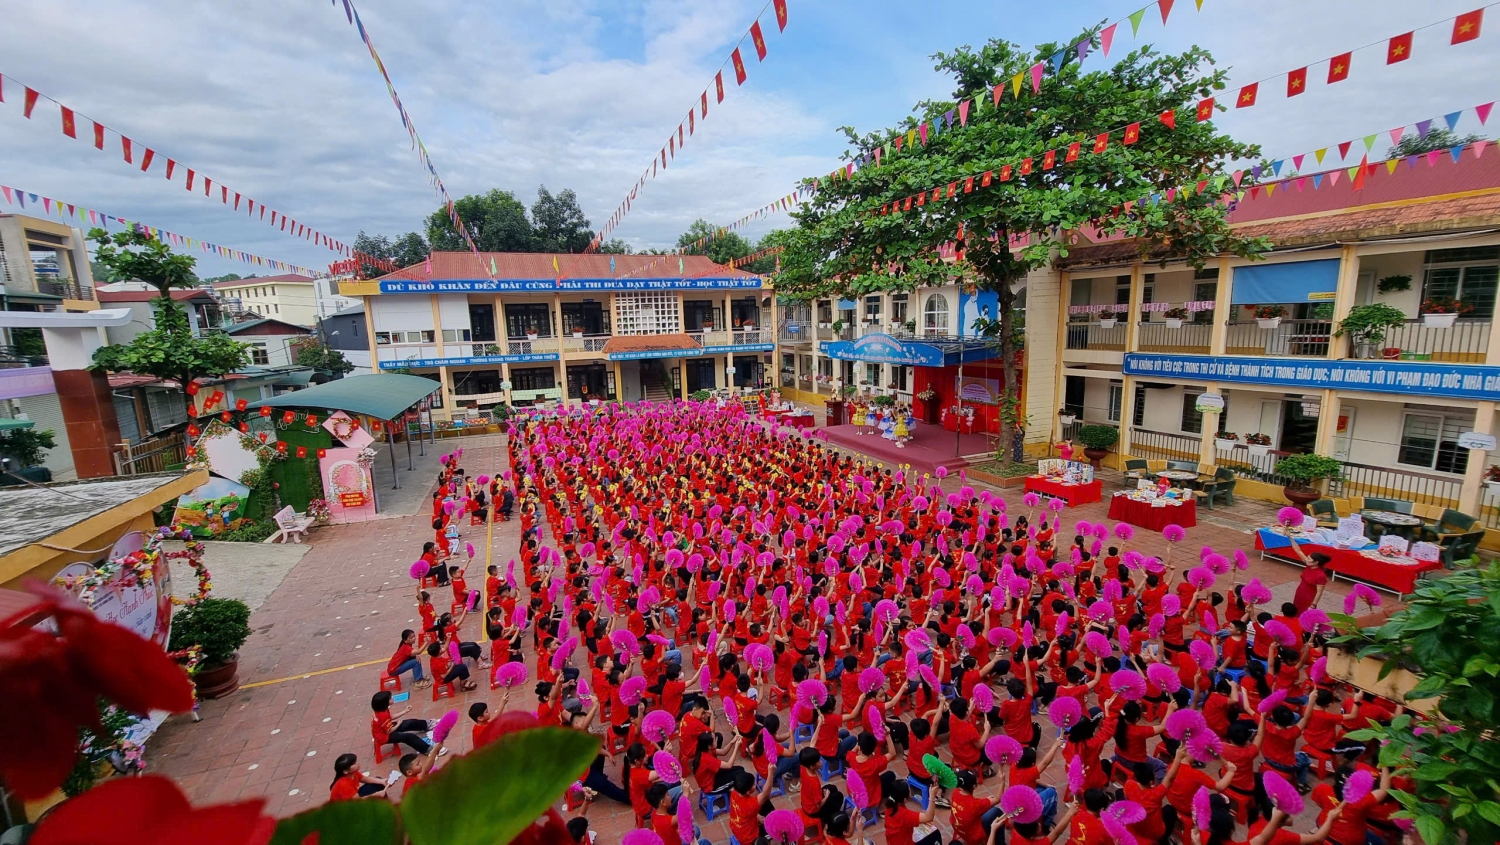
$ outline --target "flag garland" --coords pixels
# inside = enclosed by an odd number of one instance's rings
[[[327,274],[304,267],[189,237],[120,217],[34,193],[8,185],[0,185],[0,193],[8,204],[26,209],[29,201],[32,213],[36,213],[36,206],[41,206],[44,214],[69,219],[76,218],[81,222],[107,229],[111,221],[127,228],[185,248],[197,248],[206,253],[214,253],[222,257],[261,267],[266,267],[282,272],[293,272],[317,278]]]
[[[871,165],[881,167],[886,159],[918,144],[925,146],[932,137],[966,124],[971,110],[976,113],[987,104],[998,105],[1008,82],[1003,81],[992,89],[991,96],[965,100],[943,114],[924,121],[917,127],[896,135],[880,146],[856,156],[852,161],[830,172],[826,178],[835,179],[850,177],[858,170]],[[1386,50],[1387,64],[1403,61],[1411,56],[1412,35],[1417,31],[1451,25],[1450,47],[1476,40],[1480,37],[1484,10],[1496,4],[1492,3],[1478,9],[1434,22],[1393,37],[1372,42],[1325,60],[1329,67],[1327,85],[1335,84],[1349,78],[1354,53],[1381,47]],[[1285,77],[1287,99],[1306,92],[1310,69],[1324,62],[1316,62],[1241,85],[1232,103],[1222,103],[1225,107],[1237,109],[1254,107],[1276,86],[1262,85]],[[1049,68],[1055,74],[1070,53],[1076,53],[1080,62],[1086,57],[1089,39],[1083,39],[1053,55],[1049,61],[1038,62],[1025,73],[1016,75],[1008,81],[1013,97],[1021,96],[1023,78],[1030,76],[1033,93],[1040,90],[1041,80]],[[1218,103],[1211,97],[1198,102],[1197,120],[1209,119]],[[1117,22],[1100,31],[1101,44],[1107,57]],[[1135,30],[1147,6],[1129,17]],[[1172,4],[1169,0],[1161,11],[1164,24]],[[1176,119],[1170,112],[1162,116],[1163,122]]]
[[[104,151],[108,136],[119,137],[122,160],[144,172],[151,172],[157,159],[166,159],[161,169],[168,181],[177,181],[179,170],[186,191],[193,192],[201,181],[203,195],[211,199],[217,195],[223,205],[231,205],[237,213],[243,209],[249,219],[258,219],[287,234],[309,241],[343,255],[352,256],[354,252],[348,245],[286,215],[230,187],[226,184],[136,141],[114,129],[9,76],[0,73],[0,104],[4,103],[4,85],[8,82],[20,85],[23,90],[22,108],[25,119],[31,119],[38,103],[44,100],[59,110],[61,131],[64,136],[78,141],[78,126],[87,124],[92,127],[88,136],[95,148]]]
[[[626,196],[601,227],[585,252],[593,252],[619,224],[631,209],[639,193],[647,181],[656,177],[685,145],[686,140],[694,134],[696,123],[705,120],[709,112],[709,89],[705,88],[701,95],[693,100],[685,116],[668,136],[666,142],[639,177]],[[759,61],[764,61],[768,52],[760,19],[768,8],[773,8],[778,32],[784,32],[789,18],[787,0],[767,0],[748,29],[740,38],[712,78],[715,104],[722,104],[725,98],[724,70],[732,65],[736,86],[743,85],[747,79],[747,70],[741,49],[748,37]]]
[[[412,146],[427,173],[429,184],[435,191],[451,224],[475,256],[480,258],[480,253],[468,230],[457,211],[454,201],[447,191],[421,138],[412,119],[403,104],[357,10],[351,0],[331,0],[336,8],[341,1],[349,24],[353,25],[381,74],[389,94],[411,139]],[[490,278],[495,278],[492,271]]]

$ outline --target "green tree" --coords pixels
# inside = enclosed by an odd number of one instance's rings
[[[248,277],[231,272],[220,276],[206,278],[202,280],[205,283],[212,283],[238,281],[249,278],[257,278],[253,275]]]
[[[585,217],[578,204],[575,192],[571,189],[565,189],[553,196],[544,186],[539,186],[537,199],[530,210],[536,251],[551,252],[579,253],[586,249],[593,238],[589,220]]]
[[[523,252],[535,250],[536,237],[523,205],[508,191],[493,189],[483,195],[469,195],[455,201],[455,208],[479,250],[487,252]],[[429,216],[427,223],[427,238],[434,251],[468,251],[469,247],[455,230],[445,208],[440,208]]]
[[[1179,55],[1163,55],[1146,46],[1124,56],[1111,68],[1083,74],[1074,50],[1054,42],[1030,52],[1003,40],[991,40],[977,51],[967,46],[935,55],[937,69],[955,78],[952,100],[919,103],[920,120],[909,118],[900,128],[861,135],[846,127],[847,139],[859,150],[872,150],[922,122],[937,124],[963,100],[973,100],[966,127],[946,128],[901,151],[882,150],[882,166],[859,169],[850,178],[824,179],[810,202],[792,216],[799,224],[782,257],[777,293],[803,299],[830,297],[855,298],[871,292],[906,291],[958,282],[997,294],[1001,325],[995,333],[1004,372],[1002,406],[1019,407],[1014,283],[1067,252],[1070,232],[1093,223],[1131,239],[1153,260],[1184,258],[1198,266],[1217,254],[1255,255],[1268,247],[1263,241],[1240,238],[1229,229],[1219,195],[1226,183],[1225,162],[1258,157],[1259,149],[1239,143],[1193,117],[1198,100],[1224,88],[1224,73],[1213,69],[1211,55],[1196,46]],[[990,102],[991,89],[1039,61],[1054,60],[1057,67],[1037,92]],[[882,207],[951,183],[955,196],[884,215]],[[1115,131],[1103,153],[1092,153],[1095,135],[1136,122],[1143,126],[1138,142],[1127,146]],[[1204,180],[1213,186],[1202,192],[1180,192],[1173,202],[1140,200]],[[1001,181],[1001,168],[1032,158],[1032,172]],[[966,178],[994,171],[992,185],[964,192]],[[955,264],[942,258],[938,247],[956,242],[964,258]],[[1016,413],[1001,419],[1001,443],[1011,443]],[[1178,113],[1175,131],[1161,125],[1155,117],[1171,109]],[[1063,163],[1064,153],[1074,141],[1083,147],[1075,162]],[[1047,170],[1041,165],[1047,150],[1057,150],[1058,166]],[[1129,214],[1114,214],[1127,203],[1138,203]]]
[[[632,254],[633,250],[628,244],[621,239],[616,238],[605,241],[601,244],[597,251],[602,254]]]
[[[96,350],[90,368],[116,372],[124,371],[175,380],[184,385],[198,378],[222,376],[249,364],[248,347],[217,331],[194,335],[187,314],[170,296],[171,289],[195,287],[197,280],[193,273],[196,259],[189,255],[173,254],[167,246],[150,235],[132,231],[112,234],[97,228],[90,231],[89,238],[98,244],[94,260],[107,267],[119,279],[137,279],[156,287],[159,295],[150,301],[155,317],[153,329],[136,336],[129,344],[103,346]]]
[[[32,429],[16,429],[0,432],[0,456],[13,460],[22,468],[33,466],[42,463],[45,451],[55,448],[54,431]]]
[[[298,344],[296,359],[296,365],[310,367],[338,376],[351,372],[354,368],[340,350],[327,347],[316,341]]]
[[[1433,128],[1428,131],[1425,137],[1416,134],[1404,136],[1398,143],[1387,150],[1387,158],[1398,158],[1440,150],[1445,151],[1456,146],[1466,145],[1483,139],[1484,136],[1473,134],[1461,136],[1446,128]]]
[[[793,230],[779,229],[767,233],[756,243],[751,251],[753,253],[777,247],[785,248],[794,236]],[[768,275],[774,273],[778,265],[779,255],[769,255],[757,259],[738,268],[759,275]]]
[[[391,250],[390,259],[399,267],[405,268],[425,262],[430,253],[430,248],[424,237],[419,232],[409,232],[394,240],[391,244]]]
[[[719,228],[700,218],[693,223],[678,239],[677,246],[684,249],[687,254],[708,256],[712,261],[721,264],[743,257],[753,251],[750,243],[742,236],[733,232],[720,232]],[[703,243],[695,243],[704,238],[708,239]]]

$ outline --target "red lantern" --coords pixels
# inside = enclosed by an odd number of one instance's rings
[[[238,429],[243,433],[248,433],[249,429],[247,423],[240,423]]]
[[[260,410],[260,416],[265,417],[270,417],[272,412],[271,407],[262,407]]]
[[[236,411],[246,411],[248,404],[247,400],[241,399],[237,399],[235,405]]]
[[[282,418],[283,424],[291,424],[295,418],[295,412],[289,410],[284,413]]]
[[[313,414],[308,414],[306,418],[306,423],[308,427],[313,427],[317,425],[318,417]]]
[[[190,381],[183,387],[188,396],[196,396],[199,391],[199,385],[194,381]]]
[[[278,440],[275,447],[278,452],[282,453],[286,453],[288,448],[288,444],[284,441]]]
[[[230,412],[226,410],[220,414],[222,421],[227,423],[232,420],[232,416]]]
[[[258,438],[263,444],[267,442],[268,438],[267,432],[258,432]]]
[[[188,457],[192,457],[196,456],[197,452],[197,447],[193,446],[186,447],[186,454]]]
[[[187,434],[191,437],[197,437],[201,433],[199,428],[195,424],[191,424],[186,428]]]
[[[302,446],[296,447],[295,456],[298,458],[305,458],[307,455],[307,451],[306,447]]]
[[[326,457],[327,453],[326,448],[319,448],[317,451],[317,457],[321,459]]]

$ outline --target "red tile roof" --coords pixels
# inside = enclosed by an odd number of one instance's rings
[[[430,276],[425,261],[379,278],[386,280],[422,281],[437,280],[470,280],[490,278],[490,265],[494,262],[495,278],[505,280],[605,279],[626,277],[644,279],[750,278],[756,275],[717,264],[705,256],[686,255],[682,256],[639,255],[520,253],[481,253],[477,259],[473,253],[453,252],[432,253]],[[615,271],[609,271],[613,259]],[[555,258],[558,269],[552,268]]]
[[[688,334],[670,334],[630,336],[614,336],[607,341],[603,349],[606,354],[617,353],[666,350],[702,350],[701,345]]]

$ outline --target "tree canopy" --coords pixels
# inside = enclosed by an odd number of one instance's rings
[[[575,192],[571,189],[565,189],[553,196],[544,185],[539,187],[537,199],[531,209],[534,240],[533,251],[552,252],[582,253],[594,238],[589,222],[579,206]]]
[[[429,254],[428,244],[419,232],[409,232],[393,240],[383,235],[369,235],[361,230],[354,240],[353,247],[356,253],[375,259],[393,262],[396,266],[404,268],[423,262]],[[386,271],[369,264],[361,264],[361,275],[368,279],[381,275]]]
[[[1403,158],[1407,156],[1426,153],[1437,150],[1448,150],[1454,147],[1470,144],[1483,139],[1481,135],[1472,134],[1461,136],[1446,128],[1431,128],[1424,136],[1420,134],[1403,136],[1397,144],[1387,150],[1387,158]]]
[[[778,294],[801,298],[841,296],[961,283],[997,293],[1001,325],[994,330],[1005,373],[1001,443],[1010,441],[1017,385],[1013,284],[1067,251],[1074,232],[1091,226],[1130,238],[1153,260],[1184,259],[1198,265],[1218,254],[1252,255],[1266,248],[1263,242],[1241,238],[1229,229],[1220,196],[1228,182],[1224,169],[1228,161],[1257,158],[1259,150],[1220,133],[1212,122],[1194,119],[1198,103],[1224,88],[1224,74],[1201,47],[1174,56],[1143,47],[1124,56],[1110,68],[1084,73],[1074,50],[1053,42],[1029,51],[997,38],[976,50],[967,46],[935,55],[936,67],[956,80],[951,99],[918,103],[918,113],[899,127],[862,135],[847,126],[844,131],[857,152],[848,157],[865,164],[846,176],[820,179],[812,200],[792,215],[799,225],[788,238],[777,282]],[[991,90],[1041,60],[1053,66],[1038,91],[1015,96],[1008,85],[998,103],[992,103]],[[1133,143],[1125,144],[1122,129],[1138,123]],[[966,127],[955,113],[963,101],[969,101]],[[939,248],[952,244],[960,261],[943,257]],[[1175,117],[1175,129],[1158,117],[1170,111]],[[1108,132],[1102,151],[1094,152],[1098,135]],[[905,201],[917,194],[925,199],[906,210]],[[891,141],[897,133],[906,135],[902,150]],[[880,160],[862,158],[879,147]]]

